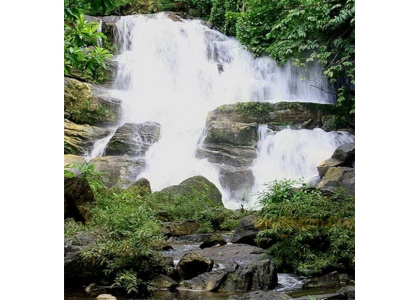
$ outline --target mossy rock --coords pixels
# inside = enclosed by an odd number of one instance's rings
[[[220,192],[216,186],[206,178],[202,176],[195,176],[185,180],[178,185],[168,187],[158,192],[155,192],[154,195],[156,199],[160,199],[164,201],[171,201],[171,200],[179,197],[189,199],[195,199],[196,201],[207,202],[213,205],[223,207],[222,196]]]
[[[78,124],[97,125],[115,125],[121,116],[121,101],[118,99],[110,97],[103,93],[98,86],[82,82],[72,78],[64,77],[64,117],[72,122]]]

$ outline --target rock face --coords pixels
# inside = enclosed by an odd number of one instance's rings
[[[318,166],[318,172],[321,179],[317,186],[318,189],[329,192],[333,192],[339,188],[343,188],[348,194],[354,195],[355,191],[355,143],[348,143],[342,145],[335,150],[331,158],[327,159]]]
[[[131,123],[127,123],[117,129],[113,136],[110,140],[105,150],[105,155],[109,156],[122,155],[126,154],[130,156],[144,156],[146,152],[152,144],[156,143],[159,139],[160,133],[160,123],[152,122],[139,123],[141,124]]]
[[[78,125],[66,119],[64,121],[64,154],[84,155],[90,152],[94,145],[95,141],[107,137],[111,132],[111,130],[88,125]]]
[[[277,276],[274,265],[271,263],[270,259],[265,257],[263,249],[245,244],[227,244],[223,246],[207,248],[194,251],[200,254],[205,258],[214,260],[214,266],[213,270],[201,274],[191,279],[183,281],[182,288],[207,291],[247,291],[272,288],[277,285]]]

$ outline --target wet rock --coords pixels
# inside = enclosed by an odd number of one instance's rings
[[[203,249],[206,248],[217,246],[222,246],[226,244],[228,244],[227,243],[223,237],[219,235],[212,235],[208,237],[200,244],[199,248]]]
[[[251,245],[256,246],[256,244],[255,239],[259,231],[254,225],[255,216],[253,215],[248,215],[248,216],[240,220],[232,238],[232,243],[236,243],[247,244]]]
[[[195,252],[189,252],[183,256],[177,265],[176,269],[178,270],[180,276],[183,280],[187,280],[195,277],[205,272],[209,272],[212,270],[214,262],[211,258],[207,258],[199,253]]]
[[[130,156],[144,156],[148,149],[159,140],[160,134],[160,124],[155,122],[147,122],[143,123],[126,123],[117,129],[113,136],[110,140],[105,149],[105,155],[110,156],[126,154]]]
[[[203,273],[189,280],[183,282],[182,287],[195,290],[216,291],[245,291],[274,288],[277,284],[277,275],[275,268],[270,259],[265,256],[263,249],[245,244],[227,244],[222,246],[202,249],[194,251],[205,257],[214,261],[214,268],[212,271]]]

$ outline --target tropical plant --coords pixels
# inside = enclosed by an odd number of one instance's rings
[[[275,265],[281,270],[307,275],[317,275],[334,270],[354,273],[355,241],[355,212],[354,197],[347,194],[341,189],[334,194],[329,196],[314,188],[309,187],[301,181],[291,180],[284,180],[279,182],[275,181],[269,185],[266,191],[260,193],[260,201],[262,208],[254,225],[261,230],[258,234],[256,239],[258,244],[268,248],[267,253],[273,255]]]
[[[73,14],[71,18],[65,22],[64,27],[64,74],[67,76],[71,76],[83,79],[90,82],[99,83],[107,79],[108,64],[111,60],[113,55],[106,49],[101,46],[106,38],[104,34],[98,31],[99,27],[99,23],[93,22],[88,22],[83,14]]]

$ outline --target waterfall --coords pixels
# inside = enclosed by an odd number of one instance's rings
[[[136,178],[145,177],[151,182],[152,191],[156,191],[171,185],[175,185],[194,175],[202,175],[214,183],[222,193],[225,206],[235,208],[220,184],[218,169],[205,159],[198,159],[195,154],[198,144],[202,141],[207,113],[220,105],[249,101],[258,101],[271,102],[290,101],[324,103],[331,103],[335,100],[328,94],[321,92],[328,89],[325,82],[319,78],[320,68],[315,64],[307,71],[295,68],[288,64],[279,68],[273,60],[267,57],[255,58],[237,41],[207,27],[200,20],[189,20],[173,21],[164,12],[151,15],[138,15],[121,17],[116,26],[117,31],[116,40],[118,71],[113,84],[112,95],[122,100],[123,110],[123,123],[153,121],[161,124],[161,135],[159,141],[149,148],[145,156],[147,164],[146,170]],[[271,153],[269,148],[279,148],[277,141],[283,144],[294,140],[294,150],[282,149],[288,163],[281,167],[285,176],[313,176],[314,164],[329,157],[338,142],[329,142],[329,134],[316,131],[297,131],[285,130],[276,134],[266,134],[266,138],[261,140],[256,161],[253,167],[254,174],[258,174],[257,183],[254,188],[260,187],[264,181],[269,180],[275,171],[267,162]],[[301,160],[306,160],[306,164],[293,165],[294,158],[287,158],[287,151],[295,152],[297,148],[304,150]],[[318,144],[322,144],[327,140],[326,148],[318,149]],[[301,77],[307,77],[307,81],[301,81]]]
[[[301,179],[306,183],[310,184],[315,182],[319,179],[317,167],[321,162],[330,157],[338,146],[347,143],[354,142],[354,136],[345,132],[327,132],[317,128],[313,130],[299,129],[301,130],[284,129],[277,132],[272,131],[265,125],[259,126],[259,142],[257,148],[257,157],[254,161],[252,168],[255,180],[252,190],[250,203],[257,207],[258,194],[264,191],[266,185],[276,180],[289,179]]]

